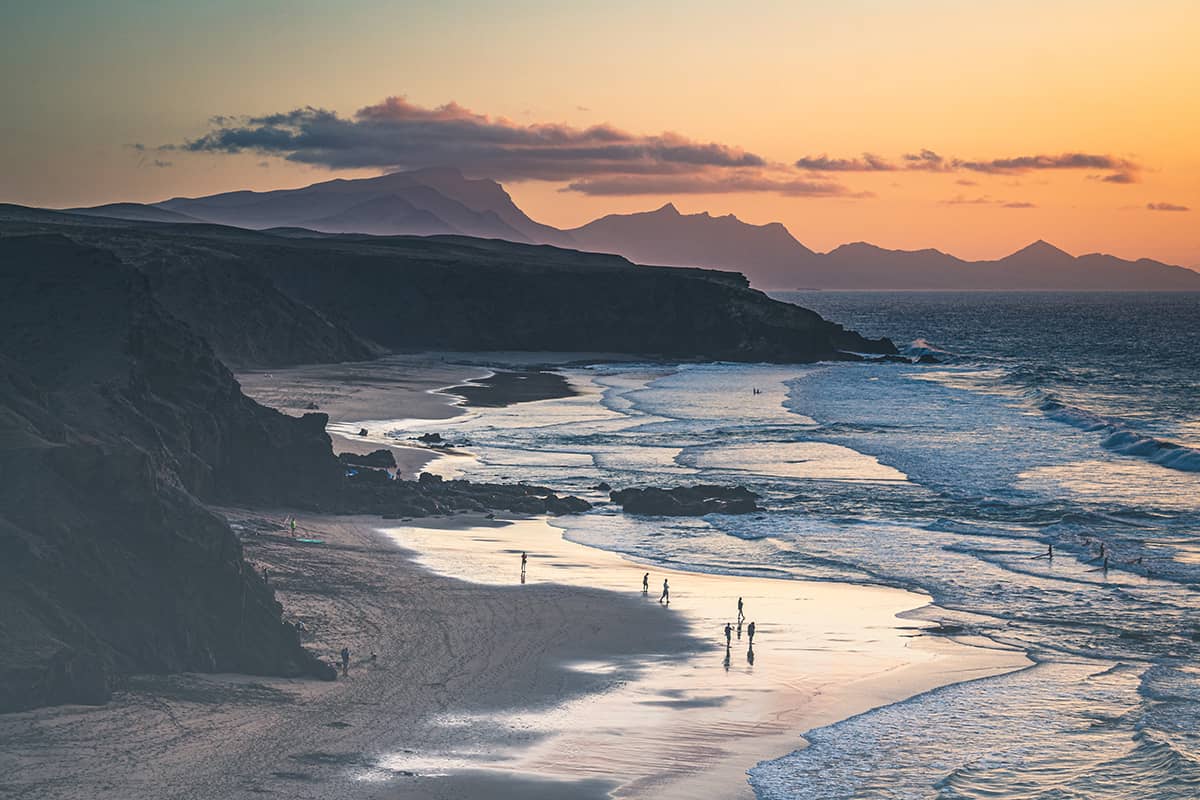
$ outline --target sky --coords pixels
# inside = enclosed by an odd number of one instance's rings
[[[1200,3],[1195,0],[1005,0],[842,0],[838,2],[504,2],[238,2],[0,1],[0,202],[59,207],[300,186],[333,177],[357,177],[438,163],[502,181],[519,206],[538,221],[571,228],[604,214],[648,210],[672,201],[683,212],[732,213],[751,223],[783,222],[800,241],[819,251],[857,240],[902,249],[935,247],[965,258],[998,258],[1041,237],[1075,254],[1102,252],[1200,267]]]

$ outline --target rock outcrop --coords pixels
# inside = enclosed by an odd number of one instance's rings
[[[175,320],[154,301],[146,277],[105,252],[54,236],[0,239],[0,282],[6,288],[0,306],[0,638],[0,712],[62,702],[104,702],[118,675],[129,671],[226,670],[259,674],[333,676],[303,649],[268,587],[243,560],[240,543],[227,524],[198,501],[245,502],[299,498],[342,472],[331,452],[323,415],[292,419],[243,397],[234,379],[197,335]]]
[[[610,499],[621,506],[626,513],[653,516],[702,516],[708,514],[738,514],[758,511],[757,495],[744,487],[731,487],[701,484],[667,489],[653,487],[645,488],[632,488],[610,491]]]

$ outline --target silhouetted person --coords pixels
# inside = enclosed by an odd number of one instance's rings
[[[348,647],[343,647],[340,654],[341,658],[342,670],[343,677],[348,675],[348,667],[350,659],[350,652]]]
[[[752,647],[756,627],[753,621],[749,623],[747,629],[748,641],[751,647]]]
[[[727,623],[724,629],[725,634],[727,642],[727,648],[731,647],[732,633],[732,625],[729,623]]]
[[[739,623],[744,619],[743,606],[743,598],[739,596],[737,603],[738,619]]]
[[[669,604],[669,587],[668,580],[664,578],[663,585],[663,591],[660,597],[659,602]]]
[[[293,516],[290,520],[290,530],[292,538],[295,538],[296,534],[296,520]]]
[[[525,573],[527,566],[527,553],[523,551],[521,555],[521,571],[523,577]]]
[[[1105,558],[1105,544],[1101,541],[1099,552],[1099,558]]]
[[[649,580],[649,574],[648,572],[644,574],[643,579],[642,590],[644,595],[648,594]]]

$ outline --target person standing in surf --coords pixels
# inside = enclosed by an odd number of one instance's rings
[[[648,595],[649,579],[649,574],[648,572],[643,575],[642,589],[643,595]]]

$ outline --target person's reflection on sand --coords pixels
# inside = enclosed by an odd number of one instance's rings
[[[731,650],[729,646],[727,646],[725,656],[723,661],[723,665],[726,671],[729,671],[731,664]]]
[[[755,656],[752,643],[748,648],[747,653],[747,660],[749,665],[753,666],[755,660]]]

